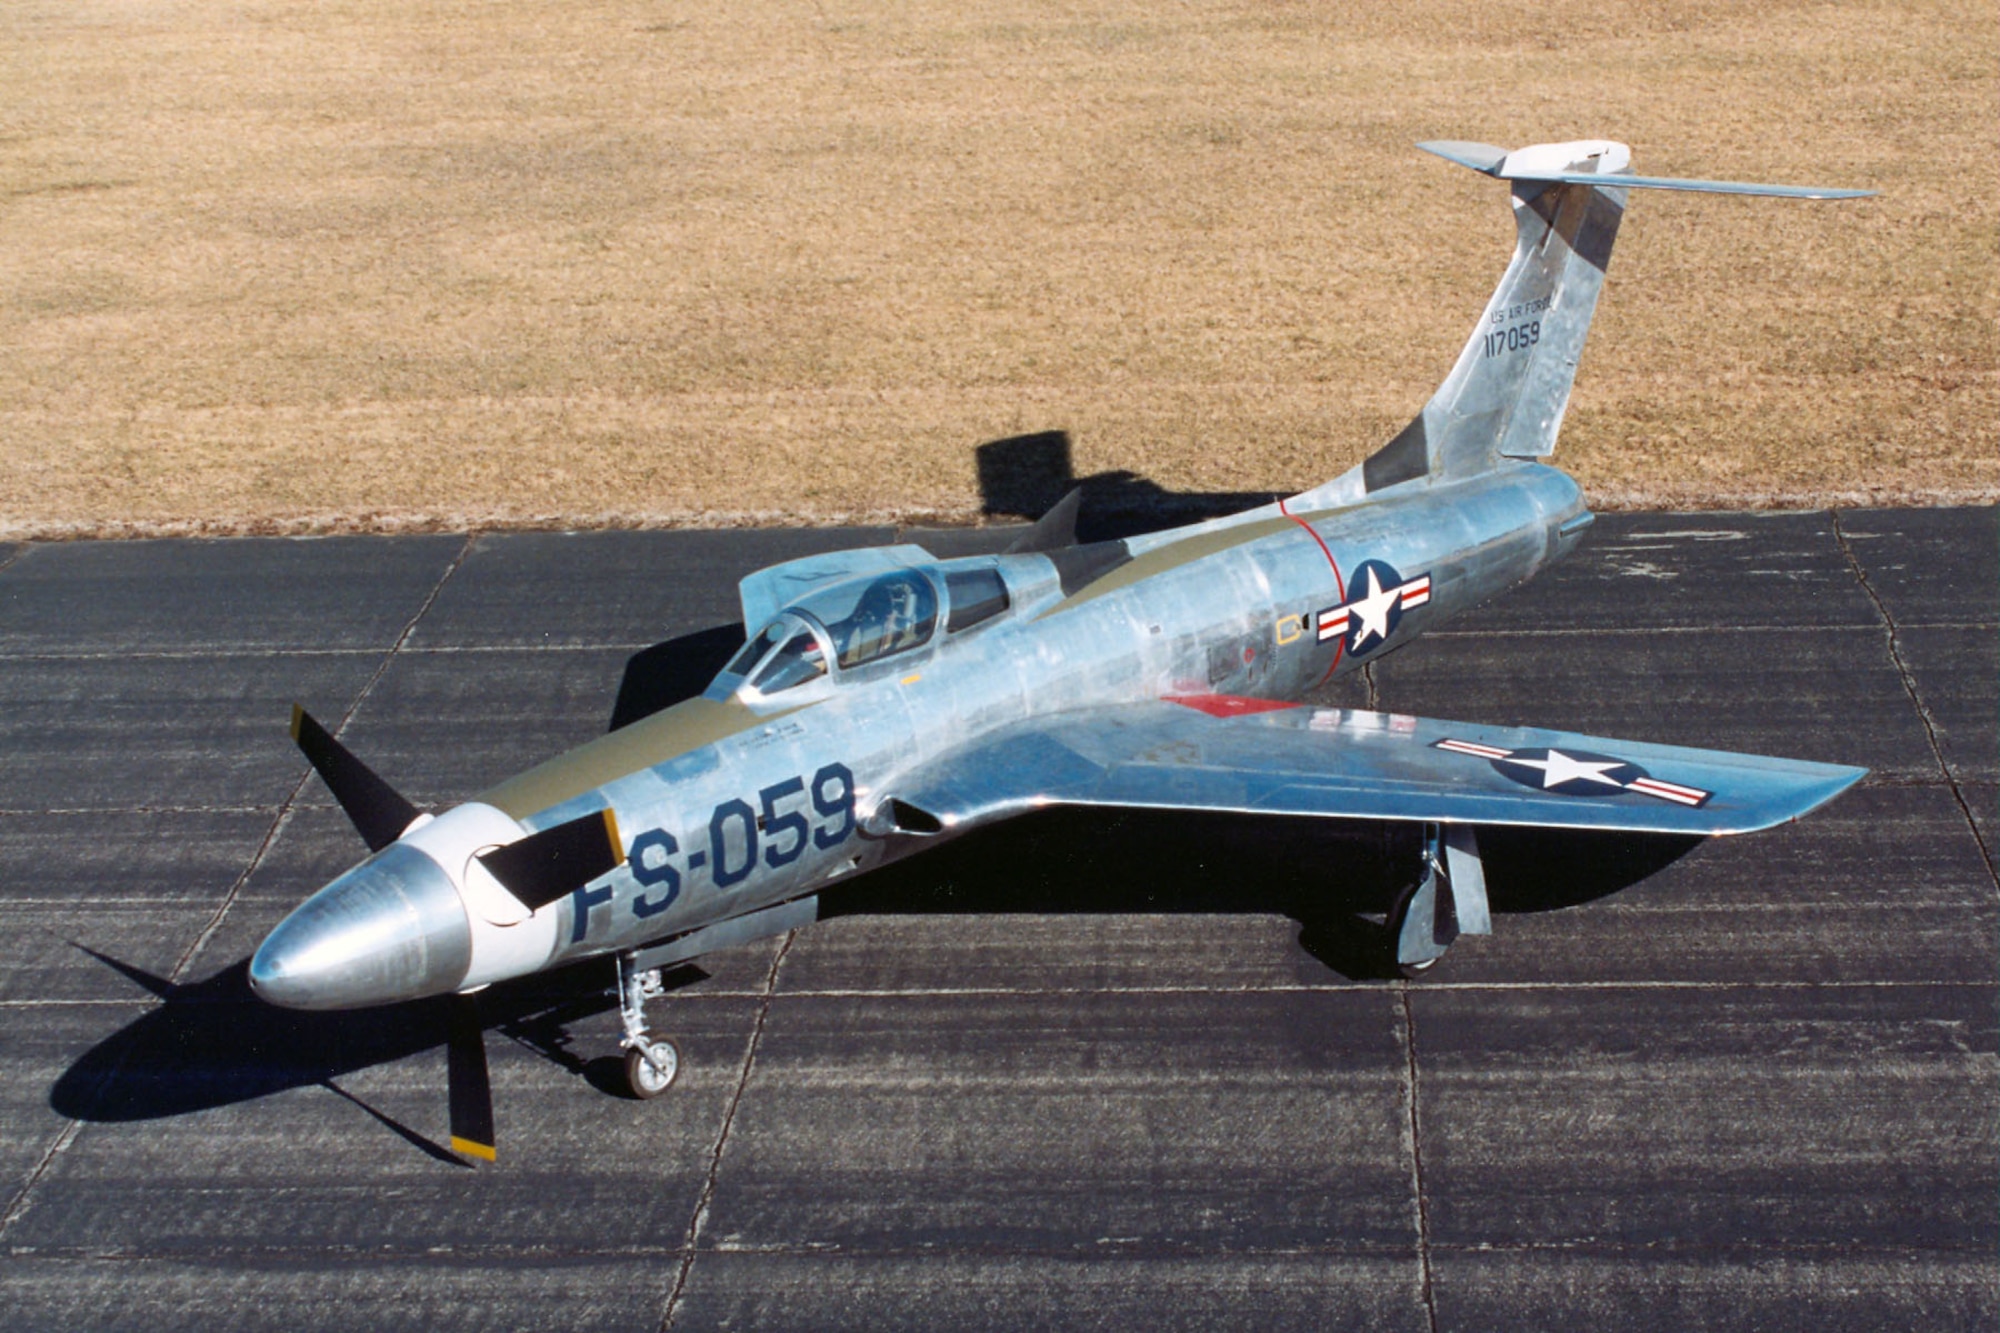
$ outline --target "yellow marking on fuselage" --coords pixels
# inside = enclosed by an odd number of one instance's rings
[[[1297,614],[1288,614],[1278,618],[1274,628],[1275,642],[1280,645],[1288,644],[1302,637],[1304,632],[1304,617]]]
[[[899,683],[905,686],[913,684],[921,680],[921,673],[915,673],[902,678]]]
[[[607,806],[602,813],[608,844],[614,851],[616,858],[615,864],[623,864],[626,858],[615,812],[611,807]]]
[[[773,721],[810,705],[759,714],[734,699],[719,701],[698,696],[565,753],[499,784],[476,798],[519,820],[634,772]]]
[[[453,1135],[449,1141],[450,1150],[465,1156],[476,1157],[489,1162],[497,1161],[497,1154],[494,1146],[481,1143]]]
[[[1201,533],[1147,551],[1085,586],[1036,619],[1044,619],[1216,553],[1287,531],[1298,531],[1297,519],[1311,520],[1321,515],[1315,513],[1288,517],[1282,516]]]

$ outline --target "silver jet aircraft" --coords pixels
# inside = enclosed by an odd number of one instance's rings
[[[309,898],[269,935],[250,962],[250,985],[270,1004],[335,1010],[479,991],[491,983],[596,957],[615,959],[628,1081],[638,1097],[657,1096],[676,1078],[678,1050],[645,1025],[663,966],[814,922],[822,890],[985,825],[1049,806],[1139,808],[1396,822],[1419,831],[1422,855],[1387,922],[1397,964],[1410,975],[1433,964],[1458,935],[1491,931],[1478,831],[1508,825],[1703,836],[1754,831],[1802,816],[1858,780],[1865,770],[1530,729],[1340,710],[1298,703],[1306,694],[1525,579],[1574,547],[1592,520],[1576,482],[1548,464],[1628,195],[1634,187],[1831,199],[1865,193],[1634,176],[1625,145],[1593,140],[1516,149],[1437,141],[1424,149],[1509,184],[1519,238],[1511,261],[1445,383],[1403,431],[1350,472],[1304,493],[1237,515],[1125,540],[1077,544],[1074,494],[1003,555],[943,560],[912,544],[805,558],[753,573],[739,588],[748,640],[704,694],[622,728],[439,813],[419,812],[301,711],[293,734],[371,848],[368,858]],[[450,1044],[453,1149],[491,1159],[495,1139],[476,1001],[465,999]]]

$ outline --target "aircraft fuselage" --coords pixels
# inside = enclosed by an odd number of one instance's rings
[[[472,938],[466,974],[423,977],[424,988],[451,990],[643,944],[744,914],[913,854],[975,825],[964,821],[920,832],[882,828],[878,812],[902,776],[941,751],[1027,717],[1055,714],[1107,697],[1291,700],[1408,642],[1428,627],[1527,578],[1570,546],[1586,517],[1576,485],[1557,469],[1530,464],[1405,498],[1321,512],[1288,513],[1279,507],[1124,542],[1130,558],[1089,581],[1065,580],[1057,559],[1041,553],[938,563],[939,571],[984,564],[1000,571],[1012,602],[1008,613],[958,634],[939,629],[925,646],[767,698],[746,689],[713,689],[504,783],[413,834],[449,874],[494,839],[480,832],[500,812],[532,832],[608,805],[627,839],[628,863],[526,919],[498,925],[467,892]]]

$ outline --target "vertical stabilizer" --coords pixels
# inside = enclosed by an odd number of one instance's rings
[[[1869,191],[1642,176],[1629,173],[1629,148],[1613,141],[1589,140],[1507,150],[1479,143],[1436,141],[1419,145],[1427,151],[1509,183],[1518,236],[1513,257],[1451,372],[1417,418],[1358,468],[1298,499],[1321,504],[1349,503],[1365,494],[1419,480],[1448,481],[1489,472],[1510,459],[1539,459],[1552,454],[1629,192],[1633,188],[1813,199],[1865,198]]]
[[[1509,153],[1474,145],[1425,145],[1470,166],[1468,149],[1480,152],[1479,169],[1515,176],[1511,198],[1518,233],[1514,255],[1448,377],[1411,426],[1363,466],[1368,491],[1427,474],[1446,479],[1488,471],[1504,458],[1543,458],[1552,453],[1625,206],[1626,191],[1615,184],[1558,183],[1547,176],[1616,177],[1629,163],[1629,149],[1609,140],[1532,146]]]

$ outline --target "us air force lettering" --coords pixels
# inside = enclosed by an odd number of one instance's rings
[[[1413,974],[1440,959],[1457,935],[1490,932],[1479,831],[1506,825],[1704,835],[1743,833],[1800,817],[1858,780],[1863,770],[1519,728],[1335,710],[1297,703],[1310,690],[1525,579],[1575,546],[1592,518],[1573,479],[1540,461],[1551,454],[1628,195],[1636,188],[1829,198],[1860,193],[1633,176],[1622,144],[1591,141],[1506,150],[1463,142],[1423,147],[1509,184],[1519,239],[1510,264],[1447,379],[1408,427],[1351,472],[1266,508],[1122,541],[1077,544],[1072,496],[1002,555],[941,561],[913,544],[806,558],[754,573],[739,588],[748,641],[703,695],[616,731],[441,812],[420,812],[309,717],[295,712],[293,735],[367,842],[369,857],[302,903],[255,952],[249,978],[265,1001],[303,1009],[341,1009],[456,994],[462,1011],[451,1038],[452,1145],[462,1154],[492,1157],[495,1134],[475,992],[495,981],[596,959],[615,966],[628,1080],[642,1098],[666,1090],[679,1068],[677,1048],[646,1025],[663,966],[814,922],[823,889],[985,825],[1051,805],[1197,810],[1405,824],[1421,850],[1388,917],[1395,965]]]

